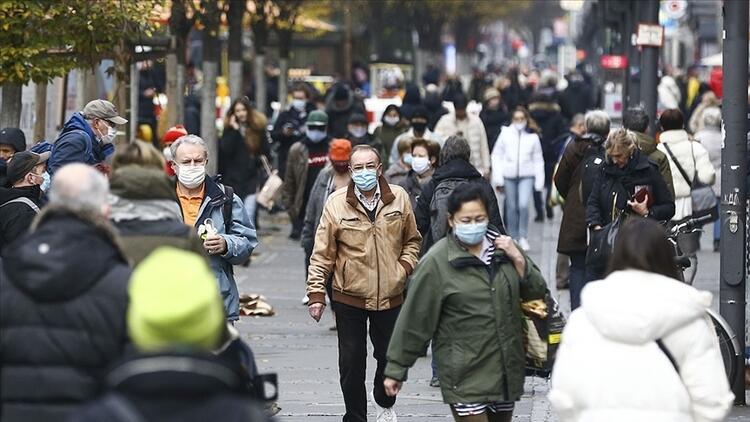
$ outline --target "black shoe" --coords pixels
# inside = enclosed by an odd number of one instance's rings
[[[554,216],[554,213],[552,209],[550,208],[548,208],[546,214],[546,216],[548,220],[552,220]]]
[[[430,384],[429,382],[430,387],[440,387],[440,382],[438,378],[439,377],[433,376],[430,381]]]
[[[301,233],[293,232],[289,234],[289,239],[297,241],[298,239],[299,241],[301,237]]]
[[[540,223],[538,222],[544,222],[544,215],[540,214],[538,214],[534,220],[534,222]]]

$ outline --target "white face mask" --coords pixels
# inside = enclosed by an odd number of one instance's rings
[[[365,136],[368,133],[366,128],[362,127],[355,127],[350,130],[350,131],[353,136],[357,138],[361,138]]]
[[[201,185],[205,179],[205,165],[199,165],[193,166],[189,165],[177,165],[177,174],[179,182],[187,188],[192,189]]]
[[[305,111],[306,101],[302,99],[293,99],[291,103],[292,107],[298,111]]]
[[[99,138],[101,143],[106,144],[112,143],[117,134],[117,132],[116,128],[110,127],[112,126],[107,125],[107,133],[103,135]]]
[[[519,131],[521,131],[525,129],[527,124],[525,123],[527,122],[517,122],[512,124],[515,129]]]
[[[422,174],[429,170],[430,166],[430,162],[428,157],[413,157],[411,165],[412,169],[418,174]]]
[[[393,126],[397,125],[400,120],[401,119],[397,116],[385,116],[383,120],[388,125]]]

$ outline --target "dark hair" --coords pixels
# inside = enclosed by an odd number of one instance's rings
[[[667,109],[660,115],[659,120],[661,126],[664,131],[673,130],[679,130],[684,128],[684,117],[682,113],[679,109]]]
[[[468,105],[468,99],[463,94],[459,94],[454,97],[453,101],[454,109],[458,109],[465,110]]]
[[[620,270],[633,269],[659,274],[679,280],[679,275],[675,260],[674,249],[667,239],[665,229],[655,221],[645,218],[634,217],[627,221],[620,230],[614,245],[613,252],[610,258],[607,274]]]
[[[631,107],[626,110],[623,115],[623,126],[627,129],[633,131],[645,133],[648,128],[649,124],[649,120],[648,116],[643,107],[637,106],[639,107]]]
[[[301,83],[297,83],[292,86],[290,93],[297,92],[304,92],[307,99],[310,99],[311,95],[308,89],[304,84]]]
[[[411,143],[411,149],[412,153],[415,147],[421,147],[425,148],[428,154],[429,159],[435,158],[436,164],[439,159],[440,151],[440,145],[436,142],[428,140],[421,138],[414,138]]]
[[[400,109],[398,105],[394,104],[389,104],[385,109],[383,112],[381,119],[382,122],[385,122],[385,116],[391,111],[396,111],[400,119],[402,116],[402,114]]]
[[[454,135],[449,137],[448,137],[443,146],[440,153],[440,165],[444,165],[446,163],[455,159],[461,159],[468,162],[470,161],[470,155],[471,151],[466,139],[458,135]]]
[[[524,116],[527,122],[527,129],[534,133],[539,134],[541,133],[541,129],[536,122],[529,113],[528,109],[523,106],[517,106],[512,112],[510,117],[513,118],[513,115],[517,112],[521,112]]]
[[[488,201],[481,186],[478,184],[465,182],[456,186],[448,198],[446,205],[446,210],[448,215],[452,215],[459,211],[463,204],[469,202],[477,200],[481,202],[485,208],[485,210],[489,213]]]
[[[265,118],[259,113],[255,113],[252,104],[247,96],[243,96],[235,99],[231,104],[225,115],[224,124],[224,128],[229,128],[231,118],[235,113],[235,108],[239,103],[245,107],[247,114],[247,129],[244,138],[245,144],[249,152],[255,154],[260,150],[262,141],[261,136],[265,129]]]
[[[365,144],[361,144],[361,145],[354,146],[351,151],[350,157],[350,161],[356,152],[367,151],[369,151],[373,153],[377,156],[378,162],[378,163],[382,163],[381,155],[377,149],[369,145]]]

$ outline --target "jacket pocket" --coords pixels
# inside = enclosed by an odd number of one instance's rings
[[[347,252],[359,251],[364,252],[365,244],[370,231],[371,226],[370,222],[364,223],[359,218],[341,219],[339,226],[338,241],[343,245]]]

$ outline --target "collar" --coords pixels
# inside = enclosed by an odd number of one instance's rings
[[[446,235],[448,243],[448,261],[452,267],[457,269],[474,266],[483,267],[489,265],[467,251],[458,241],[452,231]],[[493,263],[503,263],[510,262],[503,251],[494,248],[494,239],[501,234],[494,226],[489,226],[487,234],[483,242],[483,256],[486,252],[491,254]],[[489,243],[488,251],[484,250],[485,245],[484,241]]]
[[[380,199],[386,206],[395,200],[395,196],[391,190],[385,178],[381,175],[378,179],[378,191],[381,195]],[[356,208],[359,201],[355,192],[356,187],[351,180],[347,189],[346,201],[351,207]]]
[[[178,182],[176,185],[176,193],[179,199],[198,199],[198,198],[202,199],[205,197],[206,189],[206,183],[202,183],[200,191],[195,195],[190,195],[183,191],[181,186]]]
[[[368,202],[376,200],[379,200],[381,195],[380,186],[376,184],[376,190],[373,196],[373,199],[371,200],[366,197],[363,192],[360,191],[358,187],[354,186],[355,192],[355,194],[360,202]]]
[[[689,141],[690,139],[688,133],[684,130],[671,130],[662,132],[659,136],[659,142],[664,143],[674,143],[684,141]]]

